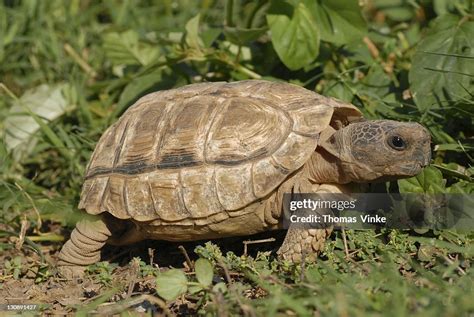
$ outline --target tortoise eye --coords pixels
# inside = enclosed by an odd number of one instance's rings
[[[400,151],[405,149],[406,147],[406,142],[399,136],[393,136],[389,138],[388,143],[393,149],[398,150]]]

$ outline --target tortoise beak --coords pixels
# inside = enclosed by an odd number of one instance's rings
[[[432,147],[431,136],[428,130],[420,125],[422,127],[423,131],[423,135],[420,148],[417,152],[416,154],[416,158],[420,163],[421,167],[423,168],[429,165],[431,161],[432,155]]]
[[[428,148],[428,151],[422,152],[415,156],[418,158],[416,158],[419,163],[420,161],[420,166],[423,168],[428,166],[430,164],[431,160],[431,150],[432,149]]]
[[[425,161],[423,165],[422,166],[423,168],[428,166],[430,164],[431,160],[431,152],[425,157]]]

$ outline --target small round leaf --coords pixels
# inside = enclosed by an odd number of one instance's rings
[[[158,295],[166,300],[172,300],[179,296],[187,291],[187,279],[185,275],[181,270],[176,269],[172,269],[163,273],[162,273],[157,277],[156,282],[157,285],[156,288]]]
[[[213,268],[211,262],[206,259],[201,258],[196,261],[195,266],[195,270],[197,279],[203,286],[207,286],[211,285],[213,276]]]

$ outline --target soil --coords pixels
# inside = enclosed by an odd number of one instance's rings
[[[19,278],[14,278],[12,270],[6,269],[4,264],[0,272],[0,317],[5,313],[7,304],[38,304],[43,314],[73,315],[75,311],[85,310],[103,315],[112,315],[131,308],[136,313],[152,311],[161,316],[167,308],[169,313],[183,316],[195,313],[195,303],[184,298],[176,301],[169,307],[155,294],[155,277],[151,275],[143,277],[138,272],[137,265],[133,265],[132,259],[138,257],[158,270],[166,270],[170,267],[181,268],[186,272],[190,271],[184,253],[179,246],[183,246],[192,262],[198,258],[193,249],[198,245],[203,245],[204,241],[185,243],[175,243],[148,240],[132,245],[123,247],[105,246],[102,253],[102,260],[117,264],[106,286],[96,274],[85,274],[80,278],[66,279],[60,275],[55,264],[62,243],[36,243],[44,258],[42,263],[40,254],[25,242],[18,250],[18,237],[9,236],[0,238],[0,244],[13,246],[4,250],[0,255],[0,264],[18,257],[22,258]],[[243,241],[277,237],[276,241],[271,243],[253,244],[248,245],[248,255],[254,255],[259,251],[275,251],[282,242],[284,233],[266,233],[253,236],[222,239],[213,241],[223,252],[232,251],[239,256],[244,253]],[[50,232],[63,233],[60,224],[49,224]],[[1,224],[0,229],[7,230]],[[68,231],[63,236],[68,237]]]

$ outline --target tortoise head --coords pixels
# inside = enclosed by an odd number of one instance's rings
[[[368,182],[385,181],[414,176],[420,172],[422,168],[428,165],[431,159],[431,151],[430,147],[431,139],[429,132],[422,126],[417,123],[400,122],[388,120],[376,120],[352,123],[338,130],[320,143],[322,150],[327,152],[322,156],[327,160],[338,166],[339,179],[336,181],[341,183],[354,182]]]

